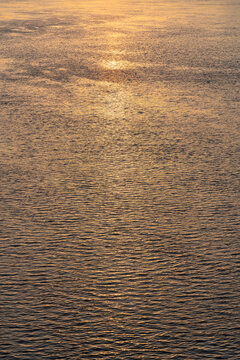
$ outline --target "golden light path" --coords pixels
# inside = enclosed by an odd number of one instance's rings
[[[102,54],[104,58],[103,59],[101,63],[102,66],[107,69],[112,70],[121,70],[125,68],[129,65],[127,61],[123,59],[126,54],[126,50],[124,46],[124,34],[120,32],[109,30],[106,34],[105,41],[106,45],[106,49],[104,50]]]

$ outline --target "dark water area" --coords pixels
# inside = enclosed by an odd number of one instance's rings
[[[0,165],[1,184],[0,221],[1,230],[0,253],[0,358],[8,360],[75,359],[140,359],[151,360],[240,359],[239,332],[239,251],[240,217],[239,207],[240,171],[240,118],[239,113],[240,85],[240,1],[129,0],[75,1],[0,1]]]

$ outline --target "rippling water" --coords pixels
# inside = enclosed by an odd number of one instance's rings
[[[240,1],[129,0],[95,1],[2,1],[0,5],[0,74],[1,248],[1,342],[0,359],[147,359],[184,359],[239,359],[239,198],[240,140],[239,103]]]

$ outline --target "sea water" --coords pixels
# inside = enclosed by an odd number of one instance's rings
[[[0,357],[7,360],[76,359],[141,359],[150,360],[239,359],[239,253],[240,215],[239,210],[240,128],[239,103],[240,1],[130,0],[0,1],[0,101],[1,247],[0,268],[1,336]]]

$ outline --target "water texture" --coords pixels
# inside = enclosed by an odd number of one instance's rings
[[[239,210],[240,128],[239,103],[240,1],[163,0],[17,1],[0,0],[0,163],[1,184],[0,301],[1,305],[0,358],[8,360],[113,359],[177,360],[212,359],[239,360],[239,253],[240,215]]]

